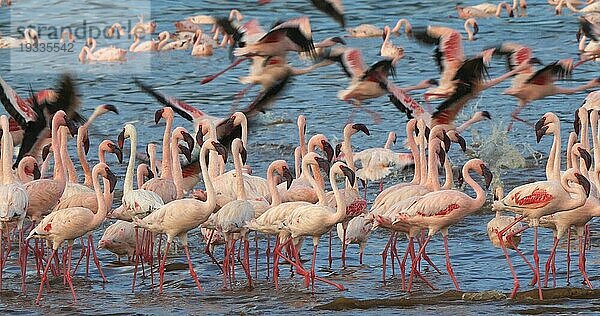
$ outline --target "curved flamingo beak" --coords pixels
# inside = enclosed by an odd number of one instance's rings
[[[86,135],[84,135],[83,141],[83,145],[86,156],[87,155],[89,151],[90,145],[89,137]]]
[[[491,119],[491,114],[487,111],[483,111],[481,112],[483,117],[489,119]]]
[[[444,131],[443,136],[444,149],[447,151],[445,152],[449,151],[451,145],[451,141],[447,134]]]
[[[189,148],[183,145],[179,144],[178,145],[181,154],[183,154],[190,163],[192,159],[191,155],[191,152]]]
[[[584,160],[586,167],[587,170],[589,170],[591,166],[592,162],[592,158],[590,154],[585,148],[579,147],[578,146],[578,150],[582,159]]]
[[[343,144],[339,143],[336,145],[335,152],[335,156],[339,158],[340,154],[341,156],[341,151],[342,145]]]
[[[159,124],[158,123],[161,119],[164,112],[164,109],[160,109],[155,112],[155,124]]]
[[[125,137],[124,136],[125,131],[124,128],[118,136],[118,141],[117,143],[119,148],[122,149],[123,149],[124,145],[124,141]]]
[[[293,179],[293,176],[290,171],[288,167],[284,166],[283,169],[283,173],[282,175],[285,180],[286,180],[287,184],[287,189],[289,189],[291,187]]]
[[[352,125],[352,128],[358,131],[362,131],[365,134],[369,136],[370,134],[369,130],[368,129],[365,124],[359,123]]]
[[[34,163],[33,168],[33,179],[36,180],[41,178],[41,173],[39,167],[37,163]]]
[[[463,152],[466,152],[466,142],[464,138],[457,133],[456,134],[456,143],[458,143],[460,147]]]
[[[340,168],[343,173],[349,180],[351,186],[354,186],[355,180],[356,182],[356,177],[354,171],[347,167],[348,166],[340,165]]]
[[[424,135],[427,140],[429,139],[429,137],[431,130],[429,127],[425,126],[425,132],[424,130],[425,135]],[[418,129],[417,130],[418,132]],[[418,137],[418,134],[417,135]]]
[[[535,127],[536,132],[537,130],[542,128],[545,124],[546,118],[547,117],[543,116],[536,122]]]
[[[327,173],[329,173],[330,165],[329,161],[321,157],[315,157],[315,161],[316,161],[319,167]]]
[[[334,150],[330,143],[324,140],[322,140],[322,144],[323,150],[325,153],[327,157],[328,161],[332,161],[334,157]]]
[[[490,188],[489,187],[493,178],[493,175],[489,169],[485,164],[481,164],[480,167],[481,167],[482,175],[483,176],[485,180],[486,190]]]
[[[189,151],[190,149],[190,152],[193,147],[194,149],[194,140],[192,136],[188,133],[186,131],[182,131],[181,134],[183,138],[183,140],[187,143]]]
[[[574,129],[575,133],[579,136],[580,131],[581,127],[581,122],[580,118],[578,114],[578,110],[576,110],[575,113],[574,125]]]
[[[444,148],[440,148],[439,152],[438,150],[438,155],[440,163],[441,164],[443,164],[445,162],[446,158],[446,150],[445,152]]]
[[[103,106],[105,110],[113,112],[116,114],[119,114],[119,112],[117,108],[113,105],[109,104],[104,104]]]
[[[123,162],[123,153],[121,149],[112,143],[108,145],[110,149],[110,152],[115,154],[120,164],[121,163]]]
[[[212,144],[215,149],[220,156],[222,156],[224,161],[226,162],[227,160],[227,149],[221,143],[214,141],[212,141]]]
[[[578,182],[584,189],[586,193],[586,196],[590,197],[589,196],[591,186],[589,180],[584,176],[579,173],[575,173],[575,177],[577,178]]]
[[[108,167],[105,169],[106,173],[106,177],[109,181],[110,185],[110,192],[112,193],[114,190],[118,179],[117,178]]]
[[[477,35],[479,31],[479,27],[477,23],[474,23],[473,26],[473,36]]]
[[[547,131],[548,130],[548,126],[543,126],[543,127],[537,130],[536,131],[536,142],[539,143]]]
[[[50,152],[51,144],[47,144],[49,145],[44,146],[42,150],[42,159],[44,162],[47,158]]]
[[[150,179],[154,178],[155,176],[151,169],[149,167],[148,169],[148,173],[147,178]]]
[[[203,137],[204,136],[201,129],[200,129],[196,135],[196,142],[198,146],[202,146],[204,142]]]

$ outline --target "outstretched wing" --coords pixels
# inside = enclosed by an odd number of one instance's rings
[[[406,114],[408,119],[414,118],[415,117],[419,118],[424,117],[426,112],[419,103],[406,93],[399,87],[388,81],[386,88],[390,92],[389,97],[390,101],[402,112]]]
[[[10,87],[0,76],[0,100],[7,111],[11,116],[18,123],[21,128],[25,128],[29,122],[36,121],[38,117],[34,109],[24,100],[17,94],[15,90]]]
[[[507,42],[500,45],[501,46],[496,47],[493,54],[499,56],[506,56],[507,67],[511,70],[519,66],[529,62],[532,57],[532,51],[530,47],[515,43]]]
[[[350,48],[345,50],[341,55],[340,62],[344,71],[349,77],[353,78],[359,78],[363,75],[366,70],[366,66],[363,60],[362,53],[359,49]]]
[[[392,65],[392,60],[385,59],[379,61],[374,64],[361,76],[361,80],[366,80],[380,82],[385,81],[390,74],[395,78],[395,68],[393,64]]]
[[[312,4],[318,9],[331,17],[343,27],[341,28],[345,28],[344,10],[342,5],[341,0],[311,0]]]
[[[550,64],[539,70],[530,77],[526,82],[527,83],[537,85],[544,85],[555,82],[557,80],[565,78],[570,76],[572,69],[567,67],[558,61],[557,61]]]
[[[134,81],[142,91],[147,93],[156,99],[160,103],[166,106],[170,107],[177,113],[187,120],[192,121],[196,119],[202,118],[207,116],[205,113],[188,104],[184,102],[168,96],[162,94],[158,92],[152,87],[143,83],[137,79],[134,79]]]

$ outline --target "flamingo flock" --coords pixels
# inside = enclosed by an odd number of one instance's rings
[[[489,204],[496,213],[486,227],[493,246],[501,248],[515,283],[510,298],[514,298],[521,284],[508,251],[515,251],[530,268],[540,301],[551,277],[556,288],[556,259],[560,239],[567,238],[567,283],[570,276],[571,229],[575,229],[579,246],[578,268],[585,286],[593,288],[586,270],[586,250],[589,246],[589,222],[600,215],[600,151],[598,91],[590,93],[575,114],[574,130],[567,141],[566,168],[562,165],[561,118],[549,111],[534,124],[518,116],[530,102],[554,95],[579,93],[600,86],[599,77],[572,89],[558,86],[554,83],[571,76],[579,64],[597,61],[600,53],[595,44],[600,33],[597,2],[580,9],[569,0],[555,2],[557,15],[565,8],[586,14],[580,17],[580,61],[564,58],[544,65],[527,45],[511,42],[497,43],[475,54],[465,54],[464,45],[476,39],[480,26],[476,18],[526,17],[527,3],[515,0],[512,5],[504,2],[455,7],[467,36],[450,27],[435,25],[413,25],[406,19],[399,19],[394,27],[363,24],[346,30],[350,38],[382,37],[378,58],[368,65],[362,50],[348,46],[340,33],[314,42],[311,20],[307,15],[277,22],[265,29],[255,20],[248,20],[235,8],[226,16],[192,16],[175,23],[176,32],[161,31],[156,39],[142,40],[157,33],[158,23],[140,18],[130,32],[134,40],[127,49],[111,46],[99,48],[95,38],[86,38],[78,58],[80,62],[127,62],[132,53],[189,50],[192,56],[210,57],[215,49],[227,49],[231,65],[199,81],[204,87],[230,69],[249,61],[248,75],[239,78],[246,87],[235,96],[230,116],[217,117],[162,92],[137,78],[132,79],[138,88],[162,104],[151,119],[156,124],[165,121],[161,143],[141,143],[138,133],[146,121],[127,122],[109,139],[95,139],[89,131],[94,121],[109,112],[120,113],[112,104],[100,104],[88,119],[82,116],[76,81],[72,75],[62,75],[57,88],[30,92],[26,99],[0,77],[0,99],[8,115],[1,115],[0,230],[0,292],[6,264],[19,265],[22,293],[27,293],[26,278],[40,278],[36,304],[40,304],[52,278],[62,278],[75,303],[77,269],[85,257],[87,278],[91,258],[103,283],[108,281],[96,250],[109,251],[133,266],[131,292],[139,291],[135,280],[149,278],[153,289],[157,272],[159,293],[169,289],[167,267],[177,242],[181,243],[191,279],[200,292],[206,275],[197,274],[187,236],[197,231],[206,244],[203,254],[219,269],[225,291],[236,288],[235,269],[241,266],[248,290],[265,279],[279,290],[282,262],[289,263],[290,269],[313,294],[317,282],[341,291],[347,288],[343,283],[318,274],[318,249],[328,247],[328,269],[334,269],[334,230],[340,241],[339,269],[347,269],[348,245],[358,244],[360,266],[375,229],[390,236],[381,253],[381,277],[385,284],[389,261],[394,277],[398,263],[401,290],[410,293],[418,282],[436,291],[432,273],[442,274],[431,255],[431,241],[437,233],[442,234],[445,270],[457,291],[464,276],[453,268],[449,237],[455,225],[466,225],[464,220]],[[449,155],[453,142],[466,154],[467,142],[460,134],[477,124],[491,119],[491,109],[479,111],[461,125],[456,121],[465,106],[485,91],[511,78],[511,86],[502,92],[519,100],[506,130],[511,131],[516,121],[530,125],[538,143],[546,135],[554,137],[546,165],[546,180],[520,184],[505,194],[503,186],[493,186],[494,200],[488,202],[488,192],[495,176],[483,159],[472,157],[457,170]],[[294,157],[284,154],[270,162],[264,177],[251,166],[261,149],[252,147],[252,120],[269,110],[295,76],[299,76],[336,63],[348,78],[348,86],[339,90],[336,98],[353,106],[347,122],[337,135],[307,134],[308,118],[304,115],[295,116],[299,141],[292,145]],[[395,84],[396,70],[409,52],[391,41],[394,35],[433,48],[440,79],[427,78],[403,88]],[[385,145],[365,147],[383,118],[369,101],[383,96],[408,119],[404,133],[388,131]],[[340,1],[310,1],[345,28],[344,11]],[[25,29],[22,39],[0,36],[0,48],[13,48],[23,43],[37,45],[40,36],[34,29]],[[554,239],[544,266],[540,258],[538,236],[540,227],[552,230]],[[508,70],[490,80],[488,71],[495,57],[505,57]],[[242,111],[236,108],[241,97],[255,84],[261,86],[257,96]],[[533,227],[533,256],[531,260],[518,248],[524,244],[522,235]],[[354,113],[361,109],[371,115],[372,124],[354,123]],[[118,22],[109,27],[108,37],[128,35]],[[304,239],[312,240],[310,264],[304,265]],[[368,181],[379,181],[379,189],[372,201],[367,193]],[[303,69],[292,66],[294,55],[313,64]],[[399,181],[391,175],[412,170],[411,181]],[[128,153],[126,171],[120,178],[115,169]],[[82,176],[69,152],[69,143],[75,147]],[[91,146],[98,146],[98,161],[87,158]],[[408,92],[425,89],[422,104]],[[409,152],[392,149],[399,137]],[[398,252],[399,236],[406,236],[405,251]],[[61,41],[75,41],[71,33],[62,33]],[[73,244],[81,243],[81,254],[73,256]],[[178,127],[176,114],[189,121]],[[115,154],[115,161],[107,160],[106,153]],[[209,33],[203,29],[204,24],[213,26]],[[138,152],[139,145],[146,147],[146,153]],[[38,275],[27,272],[34,265]],[[259,268],[259,261],[266,263],[266,269]],[[98,244],[93,238],[102,231]],[[434,110],[428,102],[439,102]]]

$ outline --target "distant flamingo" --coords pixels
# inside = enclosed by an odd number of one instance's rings
[[[85,63],[86,59],[90,62],[97,61],[102,62],[106,62],[125,61],[126,59],[127,50],[122,49],[114,47],[115,46],[105,48],[95,51],[96,44],[94,39],[91,37],[88,41],[88,45],[91,45],[91,48],[87,46],[82,47],[82,49],[79,55],[79,62]]]
[[[501,2],[497,5],[489,3],[485,3],[473,6],[468,6],[464,7],[456,5],[456,8],[459,18],[463,19],[474,18],[482,18],[489,17],[493,16],[500,17],[503,8],[506,10],[509,17],[514,17],[513,9],[507,2]]]
[[[383,37],[383,41],[382,45],[380,49],[380,55],[383,57],[387,57],[392,59],[392,64],[395,65],[397,61],[404,57],[404,50],[402,47],[394,45],[391,41],[390,38],[391,31],[390,27],[386,25],[384,28]]]
[[[384,30],[381,29],[373,25],[369,24],[362,24],[354,28],[346,29],[350,37],[364,38],[369,37],[376,37],[384,35]],[[394,27],[391,31],[393,33],[398,33],[400,29],[404,26],[405,28],[405,33],[407,34],[411,33],[412,29],[411,25],[407,19],[399,19]]]
[[[129,260],[135,253],[136,246],[135,231],[135,224],[125,221],[119,220],[106,228],[98,244],[98,249],[105,249],[117,255],[119,262],[121,256],[127,256]]]
[[[138,52],[157,51],[158,49],[159,41],[153,40],[142,42],[141,41],[139,36],[137,32],[134,35],[134,42],[130,45],[129,50],[129,51],[134,52]]]

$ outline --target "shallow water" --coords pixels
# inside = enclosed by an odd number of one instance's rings
[[[99,256],[109,283],[104,285],[93,266],[89,280],[84,277],[81,268],[74,280],[78,303],[72,305],[69,291],[56,278],[39,307],[34,304],[39,280],[30,264],[26,295],[21,295],[18,269],[12,260],[5,269],[0,307],[6,313],[160,314],[175,313],[285,313],[302,310],[325,314],[331,309],[374,314],[400,309],[410,314],[475,314],[499,311],[516,314],[598,312],[600,301],[598,291],[566,291],[565,242],[561,243],[556,260],[559,290],[546,294],[547,300],[540,304],[527,284],[532,275],[528,268],[515,254],[512,259],[521,278],[521,293],[515,302],[497,298],[489,301],[463,300],[446,274],[439,275],[424,264],[425,274],[438,290],[433,292],[420,282],[416,283],[412,296],[400,291],[401,281],[397,276],[384,285],[381,281],[381,251],[389,236],[381,230],[373,234],[366,249],[364,265],[359,266],[356,246],[349,246],[348,269],[341,270],[339,239],[334,239],[334,261],[332,270],[328,270],[326,239],[322,239],[317,265],[319,274],[344,285],[348,290],[340,293],[318,283],[314,295],[304,288],[302,278],[290,276],[285,265],[282,269],[281,288],[278,292],[266,278],[264,257],[259,262],[259,277],[253,290],[247,289],[241,268],[237,268],[234,290],[221,290],[221,272],[203,252],[199,230],[190,232],[190,252],[204,290],[200,294],[188,274],[182,250],[170,257],[163,296],[152,291],[150,278],[139,279],[135,293],[131,293],[132,266],[117,264],[110,252],[99,250]],[[76,54],[38,54],[23,64],[18,58],[8,62],[9,50],[0,53],[0,74],[18,91],[26,95],[30,83],[34,90],[53,86],[59,72],[69,69],[76,73],[84,114],[90,115],[94,107],[102,103],[111,103],[119,108],[121,115],[108,114],[97,121],[91,131],[92,144],[106,138],[115,140],[125,122],[133,122],[138,129],[141,144],[161,140],[163,125],[154,125],[152,114],[159,106],[133,84],[132,75],[215,116],[227,116],[234,94],[242,88],[236,79],[247,72],[241,67],[205,86],[199,85],[200,79],[228,65],[227,51],[218,49],[211,58],[193,58],[186,52],[132,55],[125,64],[78,64]],[[331,66],[295,79],[272,110],[259,117],[253,125],[249,141],[249,162],[257,174],[263,175],[270,160],[282,158],[292,162],[293,149],[297,142],[295,116],[305,114],[308,120],[307,134],[324,133],[335,143],[341,138],[341,130],[350,112],[349,106],[336,99],[336,93],[349,83],[338,66]],[[464,133],[474,153],[481,152],[484,160],[511,167],[494,170],[508,190],[520,184],[545,178],[543,164],[551,143],[550,137],[536,145],[533,129],[520,123],[505,137],[493,129],[503,129],[517,100],[500,94],[511,82],[505,82],[485,92],[464,110],[463,120],[476,109],[491,111],[493,120]],[[532,46],[536,56],[546,63],[561,58],[577,58],[576,17],[568,13],[556,17],[545,1],[529,1],[527,18],[480,19],[478,41],[465,43],[465,52],[470,55],[504,40],[517,41]],[[512,288],[512,279],[502,253],[488,242],[485,225],[493,216],[488,202],[482,210],[450,229],[450,247],[452,263],[463,292],[498,290],[506,295]],[[258,18],[267,27],[274,19],[310,14],[315,40],[339,34],[341,28],[304,1],[276,1],[260,8],[255,1],[157,1],[134,1],[130,6],[139,8],[119,13],[121,18],[135,20],[138,14],[150,10],[159,30],[173,30],[172,22],[197,14],[226,15],[230,8],[238,7],[248,17]],[[414,26],[433,24],[447,25],[462,30],[462,20],[447,17],[454,14],[454,3],[425,0],[411,5],[394,2],[345,1],[348,26],[355,26],[362,23],[393,24],[399,18],[408,18]],[[13,26],[43,22],[56,25],[76,25],[80,20],[111,13],[114,5],[104,2],[85,2],[95,13],[66,1],[47,1],[15,0],[10,10],[0,7],[0,32],[14,34]],[[354,144],[356,150],[383,145],[388,130],[394,130],[403,140],[406,119],[383,97],[365,104],[382,115],[383,123],[375,126],[368,115],[360,111],[353,120],[368,124],[372,136],[357,135]],[[401,86],[438,76],[432,56],[432,48],[421,46],[403,37],[393,38],[393,43],[404,46],[406,56],[398,65],[396,83]],[[555,111],[563,121],[563,140],[574,122],[572,112],[581,104],[585,94],[549,98],[535,102],[522,112],[522,118],[535,121],[546,111]],[[592,248],[588,252],[587,269],[593,284],[598,285],[600,259],[598,255],[598,222],[591,224]],[[348,45],[363,49],[366,63],[376,62],[381,39],[348,39]],[[574,87],[597,75],[597,64],[584,64],[575,71],[573,78],[559,84]],[[444,256],[441,238],[435,237],[427,249],[436,264],[444,271]],[[550,231],[541,230],[541,262],[545,263],[552,236]],[[582,288],[575,252],[571,268],[572,288]],[[531,259],[533,233],[526,232],[520,247]],[[449,154],[456,167],[462,165],[468,158],[454,147]],[[123,40],[99,40],[99,47],[113,44],[126,49],[130,42]],[[498,77],[505,69],[502,60],[492,62],[490,74]],[[126,165],[118,165],[111,156],[111,168],[123,179]],[[407,172],[389,178],[387,185],[411,177]],[[255,87],[239,104],[248,104],[257,91]],[[176,117],[176,124],[192,129],[190,122]],[[369,188],[369,200],[374,199],[376,188],[375,183]],[[89,156],[94,163],[96,152],[93,146]],[[310,250],[305,247],[302,257],[308,259]],[[265,240],[261,238],[260,252],[265,250]],[[74,43],[77,53],[83,41]],[[94,235],[97,242],[101,234],[99,230]],[[217,248],[217,256],[222,256],[222,248]]]

